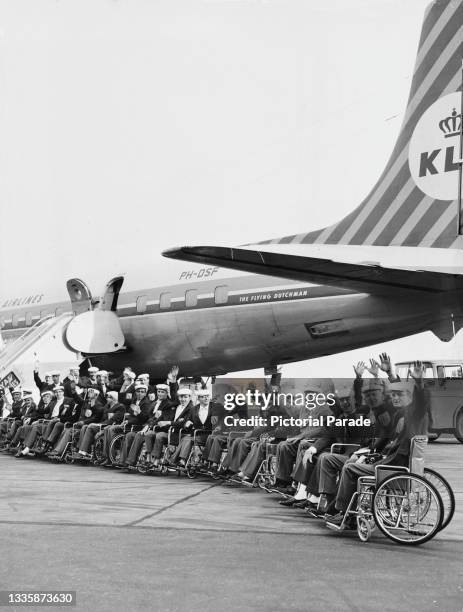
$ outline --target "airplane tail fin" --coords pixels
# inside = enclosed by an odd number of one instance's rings
[[[317,231],[264,241],[258,244],[312,244],[393,245],[448,248],[461,246],[458,237],[457,205],[459,176],[457,161],[460,157],[462,90],[463,29],[463,0],[434,0],[425,13],[408,104],[400,133],[394,149],[383,173],[366,199],[348,216],[331,226]]]

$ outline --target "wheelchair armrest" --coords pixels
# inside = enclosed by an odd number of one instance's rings
[[[193,433],[193,441],[196,442],[197,434],[205,434],[210,435],[212,432],[212,430],[200,429],[195,429]]]
[[[243,436],[248,432],[244,431],[232,431],[228,433],[228,437],[227,442],[229,442],[233,439],[245,437]]]
[[[389,476],[393,474],[400,473],[408,473],[411,471],[407,467],[401,466],[388,465],[384,465],[378,464],[380,465],[375,465],[375,476],[376,484],[380,484],[383,481]]]
[[[339,443],[335,443],[331,445],[330,452],[332,453],[343,454],[341,455],[349,454],[349,455],[353,453],[360,448],[361,448],[361,445],[357,444]],[[335,450],[338,449],[340,450]]]

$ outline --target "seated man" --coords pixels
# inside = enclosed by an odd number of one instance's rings
[[[6,441],[9,445],[14,437],[18,428],[22,425],[22,418],[24,413],[23,398],[23,393],[21,387],[17,386],[11,390],[12,402],[11,411],[8,418],[15,420],[10,425],[9,430],[6,429],[7,423],[4,424],[2,432],[5,436]]]
[[[95,422],[100,422],[102,418],[103,406],[99,398],[99,394],[98,390],[91,388],[87,388],[80,397],[76,392],[73,397],[79,408],[78,416],[71,416],[70,420],[65,417],[58,422],[54,422],[52,429],[48,428],[45,432],[44,439],[45,444],[43,453],[48,453],[50,457],[58,457],[62,456],[74,434],[74,442],[79,441],[80,431],[83,426]],[[62,433],[56,444],[56,438],[61,432]]]
[[[18,450],[16,457],[19,458],[28,455],[31,449],[34,445],[37,439],[43,432],[45,425],[43,420],[50,418],[51,409],[54,404],[53,396],[53,392],[49,390],[45,390],[41,395],[41,399],[36,407],[34,403],[32,410],[27,412],[23,420],[23,426],[19,428],[16,437],[19,437],[23,443],[23,448]]]
[[[414,383],[398,381],[389,384],[388,393],[391,397],[391,402],[398,412],[395,430],[392,440],[384,447],[383,456],[374,463],[378,464],[404,466],[409,465],[411,439],[417,435],[427,435],[428,429],[429,399],[429,391],[424,388],[423,377],[424,367],[421,362],[415,362],[413,369],[409,371],[409,375],[414,379]],[[358,461],[345,463],[341,471],[334,507],[336,515],[327,517],[327,522],[338,527],[343,523],[345,512],[356,489],[357,479],[361,476],[372,476],[375,472],[375,464],[367,464]]]
[[[286,494],[292,494],[295,489],[291,486],[293,469],[297,457],[298,449],[303,440],[307,445],[309,440],[319,437],[324,430],[324,419],[328,416],[333,414],[326,400],[328,393],[334,391],[332,380],[328,379],[328,381],[323,380],[319,383],[310,381],[310,388],[306,389],[304,393],[305,397],[305,406],[301,407],[299,418],[304,419],[311,419],[315,424],[308,423],[297,436],[292,437],[278,444],[277,450],[276,483],[276,490]],[[320,395],[323,395],[325,399],[321,401]]]
[[[105,467],[113,467],[109,454],[111,443],[116,435],[123,432],[126,426],[130,431],[128,432],[135,436],[135,432],[139,431],[144,427],[152,409],[152,403],[147,397],[147,393],[148,389],[147,385],[138,383],[135,387],[135,400],[126,411],[124,414],[124,420],[119,424],[112,424],[107,426],[104,430],[104,448],[103,452],[104,460],[101,464]]]
[[[386,381],[377,378],[363,381],[362,389],[363,403],[367,406],[374,421],[373,430],[367,445],[366,435],[363,440],[359,439],[357,443],[366,450],[376,453],[380,453],[391,439],[394,433],[396,425],[396,419],[394,415],[397,411],[386,398]],[[359,459],[359,455],[355,453],[349,458],[349,454],[323,453],[320,457],[316,470],[316,477],[308,485],[308,491],[315,496],[323,495],[325,499],[324,507],[320,509],[312,508],[313,514],[320,516],[325,513],[330,514],[334,511],[334,500],[337,488],[337,481],[344,464],[348,461],[355,461]],[[353,439],[344,442],[356,443]]]
[[[29,425],[39,418],[37,411],[37,407],[33,400],[32,391],[30,390],[23,389],[22,417],[11,441],[11,447],[15,448],[24,441],[26,431]]]
[[[169,409],[164,411],[160,419],[153,425],[153,429],[146,434],[145,437],[147,456],[152,458],[154,468],[158,467],[162,454],[164,448],[168,441],[168,433],[170,428],[175,429],[175,443],[178,443],[178,433],[185,424],[189,416],[192,407],[191,398],[191,392],[189,388],[183,387],[176,392],[177,402]]]
[[[297,507],[307,507],[313,510],[317,508],[319,483],[320,470],[322,462],[342,465],[348,459],[349,454],[330,453],[329,450],[332,444],[350,444],[360,446],[364,446],[370,443],[373,433],[372,427],[362,423],[358,425],[333,424],[325,429],[325,432],[298,455],[293,476],[295,481],[300,483],[295,500],[302,499],[302,501],[293,504],[281,502],[285,505],[293,505]],[[338,420],[365,418],[365,411],[362,400],[362,382],[361,377],[355,379],[353,386],[347,384],[341,385],[336,392],[338,405],[335,415]],[[384,383],[379,380],[379,385],[384,388]]]
[[[224,417],[224,409],[222,405],[211,401],[211,395],[209,390],[202,388],[196,391],[199,403],[190,409],[188,419],[185,424],[184,429],[187,433],[182,436],[180,443],[172,457],[172,465],[177,463],[181,467],[185,465],[188,458],[194,442],[194,431],[201,432],[196,441],[204,444],[211,430],[216,427],[220,427]]]
[[[131,467],[136,464],[144,443],[146,443],[146,459],[147,463],[152,463],[152,454],[153,442],[157,432],[164,431],[172,419],[175,413],[176,383],[166,384],[160,383],[156,385],[156,399],[153,403],[149,418],[142,430],[136,433],[130,433],[126,435],[124,444],[121,455],[120,464],[129,472]],[[173,398],[169,399],[169,390]]]
[[[95,422],[82,426],[81,434],[79,438],[78,455],[85,457],[90,457],[90,450],[96,438],[101,435],[104,435],[103,430],[109,426],[121,424],[124,418],[126,406],[118,401],[119,397],[117,391],[108,391],[106,395],[107,402],[103,409],[102,419],[99,423]]]

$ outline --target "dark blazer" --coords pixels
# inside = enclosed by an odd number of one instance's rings
[[[39,414],[37,405],[33,402],[32,402],[29,408],[24,411],[23,418],[26,419],[30,419],[30,423],[32,423],[38,419],[41,418]]]
[[[44,391],[49,390],[53,390],[55,386],[55,382],[54,384],[53,382],[49,384],[42,381],[38,373],[39,372],[34,371],[34,380],[36,385],[39,389],[41,393]]]
[[[168,398],[164,398],[161,402],[157,408],[156,407],[157,401],[153,402],[152,411],[151,415],[148,420],[147,425],[152,428],[158,421],[169,421],[173,420],[177,406],[174,401]],[[156,417],[154,413],[158,411],[162,412],[160,417]]]
[[[176,403],[164,412],[160,420],[169,422],[168,425],[162,426],[154,425],[155,431],[163,431],[167,432],[171,426],[177,430],[181,429],[188,420],[190,416],[190,412],[193,407],[191,400],[180,413],[175,420],[175,416],[177,408],[180,404]]]
[[[190,409],[189,419],[193,424],[187,429],[192,429],[194,430],[199,429],[212,430],[219,426],[223,423],[224,415],[224,408],[222,404],[210,401],[206,422],[202,423],[199,416],[200,403],[197,404]]]
[[[61,423],[73,423],[77,421],[80,413],[79,407],[77,403],[73,399],[68,397],[64,397],[63,402],[60,407],[58,417]]]
[[[21,419],[23,415],[23,401],[21,398],[21,400],[13,402],[12,405],[11,412],[9,416],[9,418],[14,418],[17,420],[21,420]]]
[[[128,406],[135,400],[135,385],[133,381],[132,384],[124,391],[119,391],[119,402],[122,402]]]
[[[120,424],[124,419],[124,415],[126,411],[126,407],[122,402],[118,402],[110,406],[106,404],[103,409],[103,414],[101,424],[106,426],[107,425]],[[109,417],[109,414],[112,414],[112,417]]]
[[[135,404],[131,404],[128,409],[126,407],[126,415],[125,419],[128,425],[136,430],[142,429],[142,428],[146,423],[152,411],[153,402],[152,402],[146,397],[141,400],[139,405],[140,411],[136,415],[134,408]]]

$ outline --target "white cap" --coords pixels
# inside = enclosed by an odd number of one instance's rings
[[[61,390],[64,391],[64,386],[60,385],[56,385],[53,389],[53,391]]]
[[[99,368],[95,367],[96,366],[92,366],[88,368],[88,373],[93,374],[99,371]]]
[[[20,386],[16,386],[11,392],[11,394],[18,393],[22,394],[22,390]]]
[[[108,376],[108,372],[105,370],[97,370],[96,374],[100,376]]]
[[[118,401],[118,392],[114,391],[108,391],[106,395],[107,399],[109,397],[115,400],[116,401]]]
[[[129,378],[133,380],[136,378],[136,374],[132,371],[126,370],[124,370],[124,372],[128,377]]]
[[[52,376],[52,372],[50,371],[46,371],[48,372],[45,372],[44,376],[45,378],[50,377]]]
[[[183,387],[179,389],[177,393],[178,396],[183,395],[191,396],[191,391],[190,389],[186,387]]]
[[[61,374],[61,372],[57,370],[52,370],[50,373],[51,376],[60,376]]]
[[[41,397],[44,397],[46,395],[51,395],[51,396],[53,395],[53,391],[49,390],[46,390],[41,393]]]
[[[139,374],[137,378],[141,379],[145,379],[149,380],[150,376],[148,373],[142,373],[144,374]]]
[[[387,393],[398,392],[403,392],[407,391],[413,395],[414,382],[406,381],[399,381],[393,382],[388,384],[386,389]]]
[[[206,388],[202,388],[198,390],[197,389],[196,394],[198,396],[210,396],[211,394],[210,390]]]
[[[169,386],[167,384],[163,384],[161,383],[156,385],[156,389],[160,390],[169,391]]]
[[[94,388],[95,387],[90,387],[89,386],[88,391],[93,391],[96,396],[97,396],[101,393],[100,392],[99,390]]]
[[[24,389],[23,392],[23,397],[30,396],[32,396],[32,390],[28,389]]]

